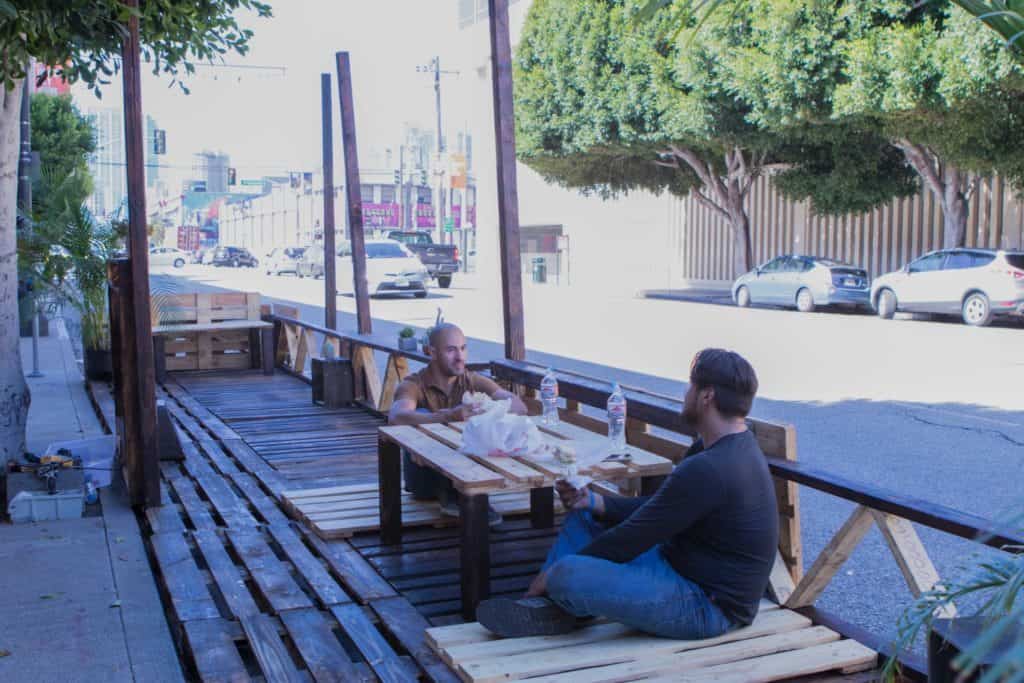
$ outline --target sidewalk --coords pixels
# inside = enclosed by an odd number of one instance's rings
[[[0,524],[0,632],[0,681],[184,681],[134,512],[126,504],[117,474],[114,487],[101,490],[101,503],[102,511],[88,511],[82,519],[29,524]],[[39,366],[45,377],[27,379],[33,396],[28,421],[28,450],[41,453],[48,443],[104,434],[90,403],[62,321],[54,319],[50,336],[39,339]],[[32,370],[31,339],[23,339],[22,358],[26,374]]]

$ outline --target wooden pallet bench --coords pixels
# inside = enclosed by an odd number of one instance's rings
[[[870,669],[876,665],[877,653],[855,641],[843,638],[827,627],[813,625],[809,618],[765,600],[753,624],[712,639],[686,641],[648,636],[617,623],[599,622],[565,635],[508,639],[497,638],[476,622],[428,629],[427,641],[441,659],[452,667],[463,681],[478,683],[523,679],[536,683],[543,681],[568,681],[579,683],[646,680],[669,681],[729,681],[748,683],[784,680],[830,671],[848,673]]]
[[[156,295],[151,298],[151,317],[157,380],[164,381],[167,371],[262,368],[267,375],[273,372],[272,333],[273,325],[260,319],[260,295],[256,293],[230,293],[197,293]],[[256,353],[256,349],[262,349],[262,354]]]
[[[379,507],[379,487],[377,482],[334,487],[291,490],[282,492],[282,501],[292,518],[307,524],[322,539],[349,538],[355,533],[378,531],[380,522]],[[416,501],[410,494],[402,492],[402,520],[406,527],[428,526],[439,527],[457,525],[458,519],[441,514],[438,503],[434,501]],[[496,493],[490,497],[491,506],[504,516],[522,515],[530,512],[530,492],[521,490]],[[561,512],[561,504],[556,500],[556,512]]]

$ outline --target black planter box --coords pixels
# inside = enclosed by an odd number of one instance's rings
[[[1013,647],[1024,639],[1024,623],[1010,629],[998,643],[984,657],[979,671],[967,678],[958,679],[959,672],[953,667],[953,662],[963,651],[968,650],[991,621],[989,617],[960,617],[952,619],[937,619],[933,622],[928,641],[928,683],[953,683],[957,681],[976,681],[985,670]]]
[[[20,320],[20,337],[32,337],[32,316],[24,317]],[[45,337],[49,336],[49,319],[44,315],[39,315],[39,337]]]
[[[90,380],[101,381],[109,381],[112,376],[112,354],[110,350],[99,350],[84,348],[83,353],[84,369],[86,378]]]

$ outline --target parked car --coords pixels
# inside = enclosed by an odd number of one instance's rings
[[[813,311],[816,307],[839,304],[865,308],[870,308],[869,276],[865,270],[845,263],[829,259],[798,255],[782,255],[737,278],[732,288],[733,301],[740,307],[747,307],[753,304],[767,304],[793,306],[803,312]]]
[[[939,314],[959,314],[964,323],[973,326],[988,325],[997,314],[1024,314],[1024,252],[965,248],[932,251],[911,262],[899,270],[877,278],[872,287],[871,301],[876,312],[883,318],[892,318],[897,311],[906,311]]]
[[[297,263],[302,257],[306,249],[305,247],[286,247],[282,248],[275,248],[269,253],[264,261],[267,275],[279,275],[286,272],[297,273]]]
[[[440,288],[448,288],[451,283],[453,274],[459,270],[459,251],[456,245],[442,245],[434,243],[431,236],[428,232],[416,231],[390,231],[387,235],[388,239],[403,243],[408,249],[418,256],[421,262],[427,269],[431,278],[436,279]]]
[[[247,249],[239,247],[227,246],[222,246],[215,249],[212,262],[214,266],[223,266],[238,267],[243,266],[252,267],[256,267],[259,262]]]
[[[149,264],[152,266],[172,266],[176,268],[180,268],[190,262],[191,258],[189,253],[173,247],[154,247],[149,250]]]
[[[366,240],[365,245],[368,292],[370,296],[411,293],[418,298],[425,298],[429,290],[429,273],[417,257],[402,244],[392,240]],[[338,246],[336,258],[336,284],[339,292],[351,292],[353,288],[353,267],[351,245],[346,240]],[[297,272],[300,277],[323,277],[324,252],[322,245],[315,245],[308,248],[302,258],[297,264]]]

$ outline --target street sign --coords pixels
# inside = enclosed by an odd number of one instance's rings
[[[262,187],[265,182],[261,179],[242,179],[240,182],[241,185],[246,186],[258,186]]]
[[[444,225],[444,232],[448,233],[452,233],[454,229],[454,221],[452,217],[446,217]]]

